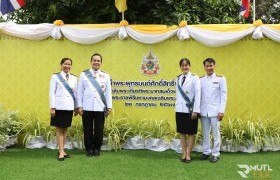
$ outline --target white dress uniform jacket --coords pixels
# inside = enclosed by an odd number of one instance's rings
[[[78,107],[82,107],[84,111],[104,111],[105,106],[98,92],[91,83],[87,76],[86,76],[84,72],[82,72],[80,76],[78,85],[77,94]],[[111,83],[109,74],[106,73],[101,71],[102,70],[95,71],[91,68],[90,71],[95,79],[97,81],[101,88],[105,96],[106,101],[107,105],[107,108],[112,108],[112,96]]]
[[[177,77],[177,83],[179,83],[179,85],[186,94],[191,102],[194,98],[194,103],[193,112],[197,112],[198,113],[200,112],[200,108],[201,88],[199,78],[198,76],[190,72],[184,76],[186,76],[186,77],[183,85],[181,86],[182,80],[183,82],[183,76],[185,75],[181,75]],[[176,107],[176,112],[189,113],[189,110],[187,106],[186,105],[187,102],[185,101],[183,97],[179,91],[177,86],[178,84],[176,84],[176,102],[175,109]],[[178,79],[179,77],[179,81]]]
[[[218,75],[214,73],[210,76],[206,75],[200,78],[201,86],[201,103],[200,114],[201,116],[210,117],[214,117],[218,116],[218,112],[223,113],[225,112],[225,110],[227,99],[227,87],[226,80],[224,76]]]
[[[71,95],[66,89],[62,83],[59,79],[57,75],[58,74],[53,74],[50,83],[50,90],[49,94],[50,98],[50,108],[54,108],[57,110],[74,110],[74,103],[73,99]],[[77,78],[76,76],[69,73],[69,77],[68,82],[66,78],[66,73],[62,71],[60,73],[65,80],[65,82],[66,80],[73,91],[74,95],[76,94],[77,84]]]

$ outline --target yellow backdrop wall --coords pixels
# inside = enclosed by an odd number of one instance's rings
[[[213,57],[217,62],[216,72],[226,76],[228,85],[228,101],[226,111],[226,116],[236,117],[246,113],[250,113],[254,115],[267,115],[271,114],[279,116],[280,95],[280,55],[279,57],[280,44],[268,39],[258,40],[253,40],[248,37],[228,46],[216,48],[209,48],[193,40],[180,41],[176,38],[172,38],[161,43],[152,45],[153,52],[159,58],[160,73],[155,76],[146,76],[142,74],[140,70],[143,56],[149,51],[149,45],[140,43],[130,39],[122,41],[116,38],[110,38],[99,43],[91,45],[82,45],[74,43],[66,39],[60,40],[49,39],[37,42],[2,35],[0,38],[0,101],[6,109],[18,110],[23,116],[31,112],[44,119],[48,119],[49,115],[49,83],[52,73],[60,71],[60,60],[64,57],[69,57],[73,59],[72,73],[79,76],[80,72],[90,67],[90,56],[95,52],[103,54],[103,62],[102,69],[110,74],[113,81],[145,81],[143,82],[165,80],[169,82],[175,80],[175,77],[180,74],[180,69],[178,63],[182,57],[190,58],[192,67],[191,71],[201,76],[204,72],[202,61],[208,57]],[[167,118],[174,123],[175,119],[173,106],[168,107],[160,106],[161,102],[173,104],[174,100],[165,100],[161,101],[149,100],[113,100],[114,116],[125,116],[141,118]],[[154,90],[167,89],[174,90],[175,86],[167,87],[154,87],[156,86],[141,87],[113,86],[113,88],[121,90],[136,89],[147,89]],[[175,97],[174,93],[159,94],[113,93],[113,96],[131,95]],[[156,107],[142,107],[136,106],[136,102],[151,103],[156,104]]]

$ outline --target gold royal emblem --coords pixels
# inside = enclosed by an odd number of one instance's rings
[[[159,74],[159,68],[160,68],[158,63],[159,61],[157,56],[152,53],[152,49],[150,45],[149,52],[145,55],[144,56],[142,60],[141,69],[142,74],[147,75],[155,75]]]

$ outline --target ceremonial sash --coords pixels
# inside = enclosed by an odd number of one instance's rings
[[[87,78],[88,78],[92,85],[97,91],[102,101],[105,106],[104,110],[105,116],[106,117],[108,116],[107,111],[107,105],[105,96],[103,92],[102,91],[101,87],[100,87],[98,82],[95,79],[91,73],[90,70],[88,70],[84,71],[85,74]]]
[[[75,105],[76,103],[75,96],[71,88],[67,82],[62,76],[59,72],[57,75],[58,78],[61,82],[65,88],[69,93],[72,97],[73,98],[74,106],[75,108],[76,106]]]
[[[184,94],[184,92],[179,84],[179,78],[178,76],[177,86],[180,93],[185,101],[187,102],[186,105],[188,107],[190,114],[194,111],[193,110],[194,103],[195,102],[191,101],[190,100],[186,94],[185,92]]]

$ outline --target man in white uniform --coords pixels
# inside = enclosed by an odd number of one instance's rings
[[[112,107],[112,96],[110,76],[106,73],[100,70],[102,63],[102,57],[99,53],[94,53],[91,58],[91,68],[82,72],[80,76],[77,90],[78,112],[82,117],[84,132],[84,141],[86,153],[87,157],[95,156],[99,156],[102,143],[103,139],[103,135],[105,119],[105,114],[110,114]],[[93,80],[94,81],[96,86],[94,86]],[[92,130],[94,126],[94,131]],[[104,97],[103,99],[101,95]]]
[[[206,75],[200,77],[201,87],[201,98],[200,111],[201,121],[203,133],[203,155],[199,158],[206,161],[211,154],[210,162],[216,163],[219,159],[220,153],[220,140],[221,142],[220,133],[220,121],[223,119],[226,105],[227,97],[227,87],[226,80],[224,76],[218,75],[214,72],[216,63],[215,60],[211,58],[208,58],[203,61],[205,72],[206,70]],[[212,150],[211,151],[210,144],[210,134],[212,128],[214,143]]]

